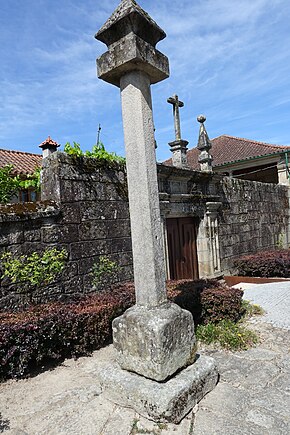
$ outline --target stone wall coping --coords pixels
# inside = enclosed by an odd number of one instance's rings
[[[60,205],[52,201],[41,201],[39,202],[23,203],[19,204],[19,203],[14,204],[0,205],[0,222],[22,221],[29,220],[33,220],[50,217],[57,216],[60,214]]]
[[[78,165],[82,165],[86,169],[96,169],[103,168],[107,167],[111,169],[115,169],[117,171],[121,171],[126,172],[126,165],[122,163],[114,162],[107,162],[104,160],[100,160],[96,158],[83,156],[76,156],[70,155],[62,151],[56,151],[47,157],[44,163],[47,167],[51,162],[56,160],[60,163],[74,166]]]

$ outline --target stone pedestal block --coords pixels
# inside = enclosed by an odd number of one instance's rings
[[[174,374],[180,369],[189,365],[194,361],[196,352],[196,341],[194,331],[194,325],[191,313],[172,303],[167,303],[158,307],[152,308],[135,306],[127,310],[124,314],[113,321],[113,341],[118,354],[117,358],[121,368],[134,372],[151,379],[158,381],[163,381]]]
[[[102,385],[104,396],[108,399],[122,406],[130,407],[146,418],[161,422],[171,422],[176,424],[180,422],[197,403],[209,392],[215,387],[218,379],[218,374],[214,359],[199,355],[195,363],[180,372],[175,376],[166,382],[160,383],[126,371],[121,369],[117,364],[113,363],[104,367],[99,369],[97,375]]]

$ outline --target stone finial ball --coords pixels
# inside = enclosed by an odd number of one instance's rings
[[[204,115],[200,115],[197,117],[197,121],[200,123],[204,123],[206,121],[206,117]]]

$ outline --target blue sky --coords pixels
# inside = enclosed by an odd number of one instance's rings
[[[290,1],[286,0],[142,0],[138,2],[167,33],[167,38],[159,43],[157,48],[169,57],[171,74],[170,78],[152,87],[154,115],[158,148],[157,153],[158,161],[170,157],[168,142],[174,140],[172,108],[165,100],[175,92],[186,105],[181,111],[182,125],[182,138],[188,140],[191,148],[196,145],[199,125],[196,120],[197,114],[204,113],[207,117],[206,127],[211,138],[224,134],[290,146]],[[49,135],[63,145],[68,141],[78,141],[84,149],[89,149],[96,141],[98,123],[102,126],[101,139],[108,150],[124,155],[119,89],[96,78],[95,59],[106,50],[106,46],[94,39],[94,35],[118,5],[118,0],[0,0],[0,147],[39,153],[38,145]]]

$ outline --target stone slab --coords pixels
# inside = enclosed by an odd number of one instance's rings
[[[104,396],[115,403],[119,405],[132,408],[141,415],[148,419],[160,422],[164,422],[179,423],[202,398],[214,388],[218,380],[218,372],[214,358],[199,355],[195,363],[180,372],[175,376],[166,382],[160,383],[121,369],[116,363],[111,363],[101,368],[97,371],[97,376],[102,386]]]

